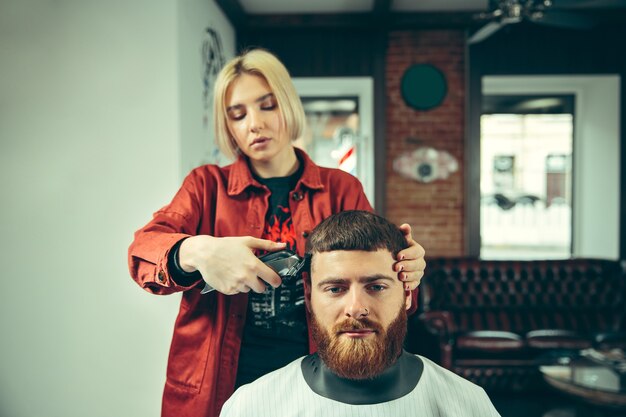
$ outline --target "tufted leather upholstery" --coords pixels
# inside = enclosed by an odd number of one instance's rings
[[[557,350],[576,350],[602,343],[623,344],[626,339],[623,332],[626,328],[626,282],[618,262],[595,259],[582,259],[531,261],[492,261],[463,258],[428,259],[428,267],[420,289],[420,312],[417,324],[436,338],[438,359],[442,365],[483,386],[487,389],[521,391],[537,386],[539,376],[537,365],[550,352]]]

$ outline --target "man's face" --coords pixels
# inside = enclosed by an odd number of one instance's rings
[[[312,314],[311,329],[320,357],[331,370],[342,377],[353,379],[371,378],[381,373],[395,362],[400,354],[406,330],[406,311],[410,306],[410,293],[405,291],[402,283],[393,269],[395,259],[388,250],[379,250],[374,252],[360,251],[338,251],[315,253],[312,258],[310,282],[306,287],[306,302]]]

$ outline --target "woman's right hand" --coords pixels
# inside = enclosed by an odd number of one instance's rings
[[[179,251],[179,263],[183,270],[190,272],[199,271],[206,282],[217,291],[229,295],[245,292],[252,290],[258,293],[264,292],[266,288],[266,282],[276,288],[282,283],[278,274],[258,259],[254,254],[254,250],[275,251],[285,249],[285,243],[280,243],[248,236],[242,237],[224,237],[220,238],[206,235],[190,236],[182,242]]]

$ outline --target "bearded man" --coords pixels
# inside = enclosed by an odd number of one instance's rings
[[[407,311],[411,305],[411,294],[398,279],[394,267],[396,254],[407,246],[403,233],[394,225],[381,217],[365,211],[346,211],[329,217],[315,228],[308,239],[306,251],[311,270],[305,280],[305,300],[309,312],[313,340],[317,347],[317,353],[303,357],[280,369],[239,388],[223,407],[221,417],[246,416],[282,417],[287,416],[410,416],[433,417],[459,416],[482,417],[500,416],[483,389],[421,356],[408,353],[402,348],[407,326]]]

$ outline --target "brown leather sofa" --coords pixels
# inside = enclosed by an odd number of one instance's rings
[[[528,391],[542,386],[538,365],[553,361],[560,356],[574,355],[578,350],[593,346],[607,345],[624,347],[626,339],[626,281],[619,262],[594,259],[580,259],[533,261],[502,261],[459,258],[428,259],[428,266],[420,288],[420,303],[418,313],[410,319],[407,349],[432,357],[445,367],[491,391]]]

